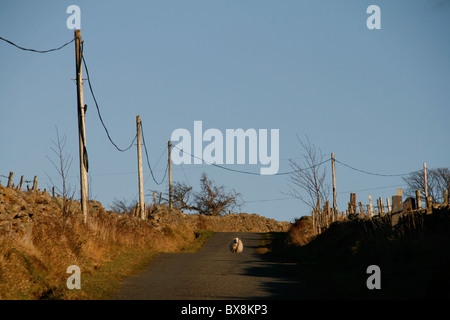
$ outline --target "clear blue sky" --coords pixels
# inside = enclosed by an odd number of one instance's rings
[[[300,159],[301,151],[295,135],[306,136],[328,156],[334,151],[336,159],[360,169],[381,174],[398,174],[421,169],[424,161],[429,168],[450,166],[449,127],[450,111],[450,0],[405,1],[273,1],[257,0],[207,1],[2,1],[0,5],[0,36],[25,47],[43,50],[59,46],[73,38],[73,31],[66,28],[67,7],[74,3],[81,7],[81,32],[84,43],[84,52],[94,91],[106,125],[114,141],[122,148],[128,146],[135,134],[136,115],[141,115],[150,158],[157,179],[161,179],[165,168],[166,153],[157,164],[174,129],[185,128],[193,132],[193,120],[202,120],[204,129],[266,128],[280,130],[280,172],[290,171],[288,158]],[[67,139],[66,150],[73,158],[68,181],[78,193],[79,184],[76,92],[74,44],[52,53],[42,54],[24,52],[0,40],[0,175],[15,171],[16,183],[22,174],[30,181],[37,174],[40,188],[49,187],[48,175],[58,181],[58,175],[46,156],[52,156],[50,139],[55,139],[55,125]],[[138,199],[136,147],[120,154],[109,142],[97,115],[92,97],[85,81],[86,125],[92,197],[108,208],[114,199]],[[229,172],[203,164],[173,167],[173,179],[198,187],[201,172],[206,172],[217,184],[236,189],[249,202],[242,207],[242,212],[255,213],[279,220],[291,221],[310,212],[298,199],[272,200],[288,197],[283,193],[289,190],[287,176],[252,176]],[[368,196],[390,198],[403,183],[401,177],[379,177],[364,174],[337,164],[336,171],[339,210],[346,209],[350,192],[357,192],[357,201],[368,202]],[[381,30],[370,30],[366,27],[367,7],[376,3],[381,9]],[[167,188],[167,182],[158,187],[151,179],[149,169],[144,166],[145,190]],[[259,165],[229,165],[233,169],[259,172]],[[327,171],[331,185],[331,167],[328,162]],[[3,185],[7,178],[0,177]]]

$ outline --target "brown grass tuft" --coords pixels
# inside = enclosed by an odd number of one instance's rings
[[[304,215],[303,217],[296,219],[288,231],[288,240],[291,245],[301,246],[305,245],[311,241],[313,237],[313,230],[311,218]]]

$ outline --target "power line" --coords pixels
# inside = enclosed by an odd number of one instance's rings
[[[74,41],[75,41],[75,38],[59,47],[51,49],[45,50],[40,50],[25,48],[16,44],[13,42],[2,37],[0,37],[0,40],[2,40],[22,50],[27,51],[38,53],[46,53],[59,50],[63,48]]]
[[[150,171],[152,178],[157,185],[161,185],[164,181],[166,177],[168,171],[168,167],[169,163],[167,161],[167,163],[164,175],[162,180],[159,182],[156,180],[152,169],[150,164],[149,159],[148,153],[145,141],[145,136],[144,134],[142,122],[141,123],[141,130],[144,149],[146,156],[147,163],[150,170]]]
[[[137,138],[137,134],[136,134],[131,143],[127,148],[123,149],[119,148],[114,142],[110,136],[109,132],[102,118],[98,104],[93,91],[90,78],[89,73],[83,52],[82,53],[82,57],[83,63],[85,67],[88,83],[90,91],[96,106],[97,111],[100,121],[101,122],[109,140],[115,147],[118,151],[123,152],[127,151],[128,150],[132,147],[134,143]]]
[[[185,178],[186,178],[186,180],[188,183],[188,185],[192,185],[191,184],[186,174],[182,164],[180,165]]]
[[[344,166],[349,168],[355,171],[361,172],[370,175],[378,176],[391,177],[396,177],[405,176],[409,175],[415,171],[411,172],[402,174],[383,174],[370,172],[353,167],[342,162],[336,159],[334,160]]]
[[[160,156],[154,167],[155,168],[157,167],[159,162],[161,159],[163,155],[166,151],[168,147],[166,146],[164,150],[162,151]],[[151,174],[150,175],[149,174],[145,180],[144,181],[144,185],[147,181],[149,177],[150,179]],[[163,170],[167,170],[167,166],[169,165],[166,165],[166,169]],[[141,129],[142,127],[142,121],[141,123]],[[161,171],[159,170],[154,170],[157,171]]]
[[[210,163],[185,151],[184,150],[177,147],[178,146],[173,146],[173,147],[190,156],[197,159],[201,160],[207,164],[210,165],[226,170],[238,173],[246,174],[251,175],[261,176],[261,174],[253,172],[246,171],[228,168],[214,163]],[[297,172],[311,169],[321,165],[329,161],[331,161],[331,159],[326,159],[328,160],[323,161],[320,163],[313,166],[307,168],[303,168],[287,172],[285,172],[273,174],[275,176],[291,174]]]
[[[340,194],[353,193],[363,191],[368,191],[384,189],[397,187],[404,186],[403,184],[396,184],[398,185],[380,186],[382,187],[368,188],[355,190],[347,191],[343,191],[337,193]]]

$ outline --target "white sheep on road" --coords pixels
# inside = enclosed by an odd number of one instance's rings
[[[243,245],[242,241],[238,238],[237,237],[233,239],[230,244],[230,251],[233,253],[241,253],[243,250]]]

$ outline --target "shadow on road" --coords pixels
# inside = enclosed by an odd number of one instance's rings
[[[162,254],[155,258],[143,272],[133,277],[128,277],[123,284],[115,299],[152,300],[274,300],[322,299],[326,297],[318,288],[310,285],[299,274],[297,264],[291,261],[284,261],[275,255],[257,253],[260,241],[264,234],[247,232],[232,233],[221,232],[213,235],[197,253],[184,253]],[[244,251],[238,254],[230,252],[229,243],[235,237],[241,238],[244,244]]]
[[[261,278],[260,285],[260,290],[266,292],[267,296],[261,297],[256,296],[252,297],[246,297],[246,299],[260,299],[289,300],[312,299],[333,299],[333,295],[324,288],[320,288],[310,282],[302,275],[299,263],[294,261],[291,257],[284,256],[279,254],[265,253],[257,253],[256,250],[259,246],[247,247],[253,251],[252,255],[258,263],[250,264],[244,271],[246,276],[256,277]]]

